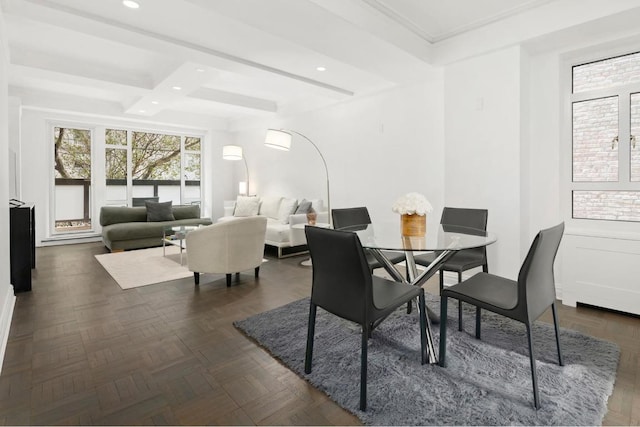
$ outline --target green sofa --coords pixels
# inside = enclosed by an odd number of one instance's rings
[[[176,205],[171,208],[175,220],[151,222],[147,221],[147,212],[146,207],[135,207],[105,206],[100,209],[100,223],[102,227],[102,239],[106,247],[111,251],[117,251],[162,246],[163,228],[171,226],[187,226],[208,225],[212,223],[211,218],[200,218],[200,207],[196,205]]]

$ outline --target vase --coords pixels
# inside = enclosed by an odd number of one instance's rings
[[[422,215],[412,214],[414,215],[403,214],[401,217],[401,234],[404,236],[415,236],[424,237],[426,233],[426,215]]]
[[[317,214],[315,210],[312,208],[306,213],[307,219],[309,225],[315,225],[316,223],[317,218]]]

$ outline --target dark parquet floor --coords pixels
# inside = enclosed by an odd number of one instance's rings
[[[32,292],[18,294],[0,381],[0,423],[7,425],[358,425],[358,420],[283,366],[232,326],[233,321],[292,302],[310,294],[311,269],[299,265],[304,256],[278,260],[272,257],[262,266],[259,280],[255,280],[251,271],[242,274],[230,289],[226,287],[224,276],[203,276],[198,288],[190,278],[123,291],[93,257],[107,251],[100,243],[38,248]],[[615,390],[608,403],[609,411],[603,423],[619,425],[640,424],[640,381],[638,356],[640,348],[640,319],[585,307],[573,308],[560,305],[561,325],[619,343],[622,349]],[[437,289],[431,281],[426,288]],[[542,320],[551,321],[548,312]]]

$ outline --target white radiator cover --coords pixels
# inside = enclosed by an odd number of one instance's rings
[[[561,277],[557,281],[562,283],[561,299],[563,304],[574,307],[578,302],[634,314],[640,314],[640,238],[620,235],[594,235],[594,233],[566,232],[562,244],[562,258]]]

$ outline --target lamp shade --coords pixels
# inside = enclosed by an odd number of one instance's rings
[[[248,186],[246,181],[240,181],[239,184],[239,194],[242,195],[248,195]]]
[[[291,145],[292,135],[285,131],[272,129],[268,129],[266,135],[264,144],[269,147],[281,150],[288,151]]]
[[[243,158],[243,151],[242,147],[234,145],[226,145],[224,146],[223,147],[223,159],[226,160],[242,160]]]

